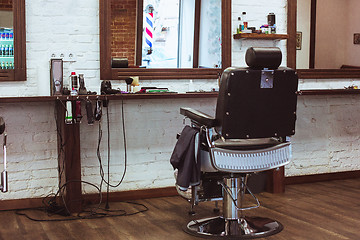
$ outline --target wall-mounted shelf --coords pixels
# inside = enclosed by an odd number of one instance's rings
[[[237,33],[239,34],[234,34],[233,37],[235,39],[249,39],[266,40],[284,40],[289,38],[288,34],[268,34],[250,33]]]
[[[289,38],[288,34],[272,34],[254,33],[239,33],[233,35],[233,38],[240,41],[240,50],[242,47],[242,41],[245,40],[269,40],[273,41],[274,48],[276,46],[276,42],[280,41],[281,40],[286,40]]]
[[[167,99],[190,98],[215,98],[218,96],[218,92],[194,92],[192,93],[138,93],[124,94],[102,95],[90,95],[68,96],[64,95],[58,96],[45,96],[23,97],[0,97],[0,103],[11,103],[34,102],[45,102],[43,101],[49,102],[58,100],[62,100],[64,101],[69,100],[73,101],[78,100],[87,100],[85,99],[96,100],[98,99],[103,100],[120,100],[125,99],[123,100],[140,99]]]

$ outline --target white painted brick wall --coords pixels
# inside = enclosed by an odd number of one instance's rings
[[[359,106],[360,96],[355,95],[351,96],[300,96],[298,99],[298,105],[296,129],[296,135],[292,138],[293,146],[293,157],[292,161],[286,168],[286,175],[291,176],[298,175],[356,170],[360,170],[359,152],[360,154],[360,117]]]
[[[7,151],[9,190],[9,194],[1,194],[1,199],[9,199],[28,198],[40,196],[44,196],[56,190],[58,184],[57,175],[57,137],[55,120],[54,115],[54,103],[26,103],[0,104],[0,112],[6,123],[6,131],[8,135],[7,144]]]
[[[71,51],[77,55],[77,63],[65,63],[64,72],[74,71],[85,74],[86,86],[89,90],[98,91],[100,85],[98,0],[76,1],[35,0],[26,2],[27,42],[27,82],[0,82],[0,96],[30,96],[49,95],[49,58],[52,52]],[[357,157],[360,153],[359,140],[358,108],[359,96],[299,96],[296,134],[293,138],[293,161],[285,168],[288,176],[360,169]],[[169,158],[176,141],[175,136],[183,127],[182,120],[179,109],[182,105],[201,110],[209,114],[215,114],[215,99],[177,99],[167,100],[155,99],[153,100],[128,100],[124,102],[125,120],[128,151],[128,169],[122,185],[111,191],[116,191],[173,186],[174,180]],[[12,199],[42,197],[57,190],[57,137],[54,113],[54,103],[26,103],[0,104],[0,115],[5,118],[8,137],[8,151],[9,193],[0,194],[0,199]],[[233,30],[236,26],[238,15],[243,11],[247,12],[250,26],[259,26],[266,21],[266,15],[270,12],[276,13],[277,29],[279,33],[286,33],[286,0],[257,1],[244,5],[244,1],[233,0]],[[85,117],[81,125],[81,143],[82,179],[96,184],[100,183],[99,166],[96,154],[98,131],[98,123],[88,127]],[[121,101],[110,101],[109,118],[111,125],[111,183],[115,184],[121,177],[124,166],[124,156],[121,121]],[[244,58],[245,50],[250,46],[279,46],[283,52],[283,66],[286,62],[286,41],[273,42],[271,41],[233,40],[233,66],[245,66]],[[320,80],[300,80],[300,89],[327,88],[341,88],[352,85],[360,85],[359,79],[336,79]],[[151,86],[168,87],[173,91],[186,92],[189,88],[189,80],[142,81],[142,86]],[[106,127],[105,114],[102,121],[103,137],[101,152],[104,170],[107,169]],[[194,80],[194,87],[199,90],[209,90],[217,86],[217,80]],[[113,81],[113,87],[125,89],[125,84],[121,81]],[[96,192],[94,188],[84,185],[84,192]]]

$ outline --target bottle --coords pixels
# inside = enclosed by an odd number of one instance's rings
[[[242,31],[243,27],[243,25],[241,17],[238,17],[238,22],[237,33],[240,33]]]
[[[9,56],[13,56],[14,54],[13,49],[13,45],[9,45]]]
[[[276,33],[276,29],[275,14],[273,13],[269,13],[267,17],[268,21],[268,25],[270,29],[269,33],[273,34]]]
[[[71,75],[71,88],[72,86],[71,95],[73,96],[77,96],[78,94],[78,83],[77,76],[75,72],[72,72]]]
[[[270,27],[275,25],[275,14],[273,13],[269,13],[267,17],[268,21],[268,24]]]
[[[5,45],[1,45],[1,48],[2,56],[5,56]]]
[[[248,24],[246,16],[246,12],[242,12],[242,17],[243,27],[244,29],[242,30],[247,30],[248,26]]]
[[[9,56],[9,46],[7,45],[5,45],[5,52],[4,56]]]

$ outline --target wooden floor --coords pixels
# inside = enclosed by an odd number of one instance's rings
[[[258,194],[262,207],[250,212],[249,215],[255,215],[273,218],[281,222],[284,226],[284,230],[278,234],[265,239],[288,240],[294,239],[315,240],[350,239],[355,240],[360,239],[360,178],[351,180],[345,180],[286,186],[286,193],[274,195],[267,193]],[[38,222],[32,221],[23,216],[16,215],[14,211],[0,212],[0,240],[23,239],[33,239],[40,240],[44,239],[57,240],[72,239],[99,240],[126,239],[157,240],[161,239],[172,240],[198,239],[183,232],[181,227],[192,218],[187,215],[188,203],[179,197],[168,197],[164,198],[149,199],[137,201],[146,205],[150,210],[133,216],[110,217],[106,218],[56,222]],[[197,208],[197,218],[212,216],[213,203],[202,203]],[[137,206],[121,203],[110,203],[110,209],[124,209],[129,213],[141,208]],[[29,211],[22,211],[33,217],[51,219],[58,218],[58,216],[48,217],[41,212],[33,210]]]

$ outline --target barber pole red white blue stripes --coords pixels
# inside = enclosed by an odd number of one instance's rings
[[[145,29],[145,39],[146,45],[150,48],[148,49],[152,50],[153,42],[153,31],[154,21],[153,12],[151,12],[146,14]]]

